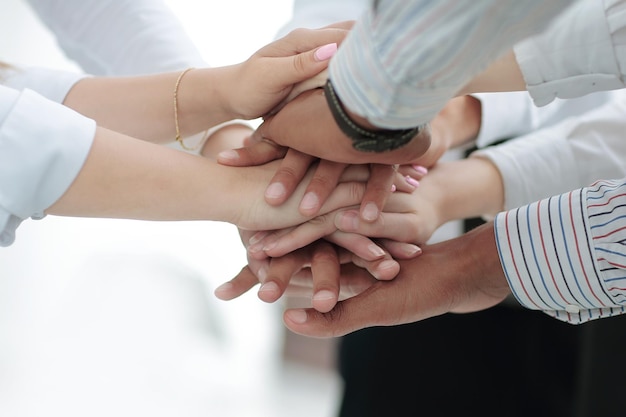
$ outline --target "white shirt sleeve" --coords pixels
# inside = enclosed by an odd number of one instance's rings
[[[490,159],[497,167],[502,177],[505,193],[505,209],[510,210],[544,198],[589,185],[598,180],[605,179],[626,177],[626,141],[623,133],[626,128],[626,90],[621,90],[612,94],[612,100],[597,108],[582,114],[572,114],[558,123],[508,141],[503,144],[474,152],[471,156],[480,156]]]
[[[429,122],[460,89],[475,75],[521,40],[545,29],[551,20],[575,1],[569,0],[530,0],[432,1],[426,0],[400,1],[380,0],[362,15],[330,63],[329,73],[338,95],[346,107],[379,126],[389,128],[406,128]]]
[[[81,169],[88,155],[95,133],[95,122],[58,103],[53,102],[30,90],[19,91],[0,85],[0,246],[10,245],[15,237],[15,230],[23,220],[30,217],[39,218],[44,217],[44,210],[58,200],[71,184]]]
[[[59,45],[68,57],[76,61],[85,72],[95,75],[135,75],[171,71],[185,68],[207,66],[205,61],[177,18],[166,4],[160,0],[27,0],[33,9],[56,36]]]
[[[624,14],[625,0],[585,0],[578,2],[559,16],[549,28],[543,33],[520,42],[514,48],[517,60],[527,85],[527,89],[532,96],[536,105],[541,106],[549,103],[556,98],[568,98],[579,97],[594,91],[620,89],[625,87],[624,76],[626,68],[626,18]]]
[[[503,140],[512,138],[554,125],[566,118],[581,115],[605,104],[611,100],[617,92],[598,92],[574,99],[565,100],[557,99],[548,105],[541,107],[535,106],[529,94],[524,92],[492,93],[473,94],[481,102],[481,126],[476,141],[476,147],[482,148]]]
[[[0,84],[20,91],[26,89],[30,89],[51,100],[59,103],[63,102],[68,92],[77,81],[83,78],[87,77],[87,75],[75,73],[70,71],[54,70],[46,68],[33,67],[27,68],[10,68],[0,70]]]

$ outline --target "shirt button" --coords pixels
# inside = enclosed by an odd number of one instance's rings
[[[574,314],[578,314],[580,311],[580,307],[576,305],[571,304],[567,304],[565,308],[565,310],[569,313]]]

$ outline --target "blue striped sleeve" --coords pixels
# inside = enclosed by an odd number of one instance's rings
[[[516,42],[545,28],[551,20],[571,4],[573,0],[532,0],[418,1],[380,0],[376,10],[370,10],[361,17],[330,64],[330,76],[342,101],[351,111],[366,117],[374,124],[390,128],[405,128],[429,122],[448,100],[452,97],[475,75],[513,46]]]
[[[500,258],[508,281],[513,293],[520,303],[528,308],[542,310],[559,319],[573,323],[579,323],[623,313],[626,301],[626,191],[626,179],[617,181],[601,181],[591,186],[550,198],[513,210],[499,214],[495,219],[496,237]]]

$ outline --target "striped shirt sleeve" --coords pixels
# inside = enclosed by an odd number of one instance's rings
[[[575,324],[623,313],[626,302],[626,192],[626,179],[607,181],[599,181],[591,186],[546,199],[517,209],[499,214],[495,220],[495,232],[500,257],[505,274],[513,293],[519,302],[527,308],[541,310],[558,319]]]
[[[382,127],[401,128],[419,125],[430,121],[441,108],[475,75],[521,40],[544,29],[552,19],[574,2],[573,0],[531,0],[417,1],[381,0],[359,19],[330,64],[330,76],[342,101],[350,110],[367,118],[373,123]]]

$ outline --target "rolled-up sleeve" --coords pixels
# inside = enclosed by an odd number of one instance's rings
[[[620,89],[625,87],[624,78],[626,67],[626,3],[622,0],[587,0],[577,2],[574,6],[565,11],[545,32],[522,41],[514,47],[517,60],[527,85],[527,89],[537,106],[542,106],[551,102],[556,98],[570,98],[579,97],[596,91]]]
[[[546,199],[497,215],[495,222],[496,241],[504,271],[513,293],[519,302],[527,308],[541,310],[555,318],[575,324],[624,313],[626,304],[626,266],[623,243],[626,239],[626,180],[601,181],[587,187]]]
[[[0,246],[8,246],[14,241],[16,229],[25,218],[40,218],[45,215],[44,211],[62,196],[77,176],[87,158],[95,133],[95,122],[62,105],[49,100],[29,89],[20,91],[0,85]]]
[[[405,128],[429,122],[445,104],[452,97],[475,75],[521,40],[546,28],[550,21],[573,2],[566,0],[540,1],[493,0],[469,1],[386,1],[380,0],[376,9],[372,8],[362,15],[330,64],[330,77],[340,98],[346,107],[381,127],[394,128]]]

